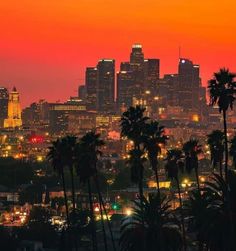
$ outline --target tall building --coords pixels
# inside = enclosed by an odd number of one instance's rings
[[[130,56],[130,72],[131,70],[133,74],[134,84],[133,82],[134,88],[134,96],[138,98],[140,98],[142,95],[145,88],[144,85],[144,54],[142,50],[142,45],[140,44],[135,44],[132,46],[132,50]]]
[[[86,98],[87,110],[89,110],[93,111],[97,110],[97,95],[98,75],[98,71],[96,67],[89,67],[87,68],[86,69],[85,83],[86,89]]]
[[[97,98],[98,110],[102,112],[110,112],[114,110],[114,102],[115,74],[115,60],[111,59],[103,59],[99,61],[97,66],[98,74],[97,96]]]
[[[144,62],[144,75],[145,81],[147,85],[155,84],[159,78],[160,76],[160,60],[158,59],[145,59]]]
[[[132,46],[132,50],[130,56],[130,63],[133,64],[137,64],[141,66],[143,65],[144,61],[144,55],[142,49],[142,45],[140,44],[135,44]]]
[[[134,79],[133,72],[129,71],[119,71],[117,74],[117,102],[119,110],[122,106],[129,108],[132,104],[132,102],[134,95]]]
[[[180,58],[179,63],[178,69],[179,81],[179,102],[180,106],[184,107],[185,110],[193,111],[197,111],[199,108],[199,89],[201,85],[201,80],[199,76],[199,65],[193,64],[193,62],[189,60],[184,58]]]
[[[3,127],[4,123],[4,121],[7,117],[8,113],[8,100],[9,96],[8,91],[6,88],[2,87],[0,87],[0,127]]]
[[[12,91],[9,93],[8,110],[8,115],[7,119],[4,120],[4,128],[11,128],[20,127],[22,124],[21,114],[21,110],[20,103],[19,94],[15,87],[14,87]]]

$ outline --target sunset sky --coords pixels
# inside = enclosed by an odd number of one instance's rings
[[[70,96],[76,95],[78,85],[84,83],[85,66],[94,66],[99,58],[115,58],[117,69],[121,61],[128,60],[132,44],[137,42],[143,45],[145,57],[161,58],[161,76],[165,73],[173,73],[177,72],[178,47],[181,46],[182,56],[189,58],[201,65],[201,74],[204,84],[219,67],[225,66],[236,72],[236,23],[235,18],[236,0],[230,0],[135,0],[16,0],[0,0],[0,86],[10,87],[15,86],[19,89],[23,106],[27,105],[42,98],[52,101],[60,100],[64,101]]]

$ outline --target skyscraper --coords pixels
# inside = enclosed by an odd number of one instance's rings
[[[12,90],[9,95],[8,108],[8,115],[7,119],[4,120],[4,128],[9,128],[9,127],[13,128],[18,127],[22,125],[21,113],[21,109],[20,104],[19,94],[15,87]]]
[[[0,87],[0,127],[3,127],[4,123],[4,119],[8,118],[7,117],[8,111],[8,100],[9,96],[8,91],[6,88],[2,87]]]
[[[134,94],[134,79],[133,72],[129,71],[119,71],[117,74],[117,98],[118,108],[120,108],[123,106],[129,107],[132,105],[132,101]]]
[[[131,64],[135,64],[141,66],[143,65],[144,61],[144,55],[142,51],[142,45],[140,44],[135,44],[132,46],[132,50],[130,56],[130,62]]]
[[[102,112],[109,112],[113,111],[114,107],[114,97],[115,77],[115,60],[111,59],[103,59],[99,61],[97,66],[98,74],[97,96],[97,98],[98,110]]]
[[[91,110],[94,111],[97,109],[97,93],[98,87],[97,89],[98,83],[98,72],[97,68],[93,67],[87,67],[86,70],[85,82],[86,92],[86,100],[87,110]]]
[[[199,75],[199,65],[194,64],[189,60],[184,58],[180,58],[179,63],[178,69],[179,81],[179,103],[185,110],[192,111],[197,111],[199,108],[199,90],[201,81]]]
[[[145,81],[147,81],[153,83],[154,83],[159,79],[160,75],[160,60],[158,59],[145,59],[144,62],[144,69]]]

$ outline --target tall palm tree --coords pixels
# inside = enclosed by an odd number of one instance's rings
[[[177,219],[173,216],[170,210],[169,202],[164,195],[159,201],[158,196],[149,194],[149,199],[144,198],[144,200],[134,201],[134,206],[132,210],[132,215],[127,218],[124,218],[121,225],[120,250],[123,251],[153,251],[157,250],[162,251],[168,251],[173,250],[178,251],[182,250],[182,239]]]
[[[227,121],[226,114],[227,116],[227,111],[229,108],[233,109],[233,103],[235,99],[236,88],[236,84],[235,80],[236,74],[232,73],[227,69],[223,68],[218,71],[220,72],[215,72],[213,77],[208,83],[208,87],[210,95],[210,103],[213,107],[213,105],[218,105],[220,114],[222,111],[223,117],[224,130],[225,146],[225,173],[226,181],[228,181],[228,146],[227,125]]]
[[[187,172],[190,173],[194,168],[197,183],[198,189],[199,192],[200,190],[200,186],[198,170],[198,155],[202,152],[201,145],[200,146],[198,140],[192,139],[190,139],[190,140],[183,144],[183,150],[185,154],[185,167]]]
[[[65,145],[63,143],[61,139],[57,139],[57,140],[52,142],[52,144],[49,148],[49,151],[47,155],[47,158],[50,162],[53,168],[58,174],[62,181],[62,185],[64,194],[64,198],[66,210],[66,215],[68,227],[70,225],[69,212],[68,203],[68,199],[66,191],[65,177],[64,173],[64,169],[66,164],[64,156],[65,149]]]
[[[144,195],[143,194],[143,182],[144,164],[145,160],[146,160],[144,156],[144,151],[139,149],[133,149],[129,151],[129,158],[127,162],[127,163],[130,167],[131,173],[131,181],[136,184],[138,184],[139,194],[139,199],[142,199]]]
[[[75,197],[75,193],[74,174],[74,169],[76,158],[76,153],[77,137],[73,136],[67,136],[61,139],[61,140],[65,150],[64,150],[63,154],[65,159],[65,164],[69,169],[71,181],[72,195],[72,199],[73,211],[74,213],[76,208]]]
[[[149,118],[145,116],[144,115],[146,109],[141,107],[142,106],[138,106],[134,107],[130,107],[127,111],[122,114],[121,121],[121,136],[126,137],[134,142],[134,147],[135,149],[139,149],[141,144],[143,143],[143,134],[146,123],[146,122]]]
[[[170,180],[175,180],[177,184],[178,193],[179,197],[180,208],[181,218],[182,230],[183,234],[183,238],[184,250],[186,251],[186,234],[184,221],[183,206],[181,195],[181,192],[179,178],[179,171],[183,172],[183,168],[184,164],[182,161],[183,155],[181,150],[177,149],[172,149],[167,151],[166,163],[165,167],[167,174],[168,178],[172,179]]]
[[[222,131],[218,130],[214,130],[208,135],[206,136],[208,137],[207,142],[210,147],[211,157],[211,161],[214,169],[219,165],[220,176],[223,177],[222,166],[224,151],[224,134]]]
[[[130,164],[131,168],[131,180],[134,182],[139,184],[139,195],[141,200],[143,197],[143,158],[142,158],[144,151],[143,140],[144,142],[144,132],[146,124],[146,123],[149,118],[144,115],[146,109],[140,106],[133,107],[131,106],[128,110],[123,113],[121,119],[121,136],[125,137],[132,141],[133,141],[134,145],[133,149],[129,152],[130,158],[131,159],[127,162]],[[135,171],[137,172],[135,175]]]
[[[165,134],[164,131],[164,126],[160,126],[158,121],[151,121],[150,123],[146,123],[144,130],[144,146],[147,151],[149,160],[153,171],[155,175],[157,186],[159,197],[160,195],[159,179],[158,172],[158,156],[161,152],[161,145],[165,144],[168,138]]]
[[[77,169],[77,175],[79,176],[81,184],[82,183],[87,183],[89,199],[90,213],[90,217],[92,229],[92,235],[93,251],[97,251],[98,249],[97,241],[96,230],[94,215],[93,200],[91,186],[91,180],[94,175],[95,175],[96,171],[95,165],[94,160],[95,162],[94,156],[91,156],[91,149],[95,149],[91,142],[91,135],[90,133],[85,135],[80,139],[78,144],[77,145],[77,160],[78,164]]]
[[[234,136],[230,142],[231,143],[229,153],[232,158],[234,167],[236,170],[236,136]]]
[[[105,144],[100,138],[100,135],[95,133],[95,131],[91,131],[84,135],[80,140],[77,148],[78,156],[78,162],[77,173],[80,178],[81,182],[85,183],[86,182],[88,186],[89,197],[90,205],[90,217],[92,222],[93,230],[93,250],[97,250],[97,244],[95,224],[93,210],[93,204],[91,188],[91,180],[94,179],[98,193],[100,208],[101,219],[103,232],[104,236],[104,240],[105,250],[108,250],[105,230],[104,223],[103,214],[102,210],[104,210],[107,220],[108,226],[110,233],[114,250],[116,250],[113,235],[111,229],[110,223],[108,219],[104,203],[102,197],[99,185],[98,178],[98,172],[97,167],[98,157],[103,153],[98,149]]]

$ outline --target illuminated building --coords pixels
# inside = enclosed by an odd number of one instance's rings
[[[131,64],[135,64],[141,66],[144,64],[144,55],[142,51],[142,45],[140,44],[134,44],[132,47],[132,51],[130,55],[130,62]]]
[[[86,88],[86,95],[87,110],[91,110],[93,111],[97,110],[97,94],[98,76],[98,72],[97,68],[93,67],[90,67],[86,68],[85,84]]]
[[[67,133],[68,131],[68,120],[70,115],[77,115],[86,111],[86,107],[84,104],[76,103],[71,102],[73,103],[67,102],[69,103],[60,103],[50,104],[49,119],[49,129],[51,132],[52,133]]]
[[[19,127],[22,125],[21,114],[21,109],[20,105],[19,94],[16,89],[15,86],[12,91],[11,91],[9,95],[8,108],[8,115],[7,119],[4,120],[4,128],[12,128]]]
[[[0,127],[3,127],[4,123],[4,119],[6,119],[8,115],[8,100],[9,96],[8,91],[6,88],[2,87],[0,87]]]
[[[23,125],[28,127],[35,126],[44,125],[48,124],[49,116],[49,104],[44,100],[39,100],[39,102],[37,103],[35,102],[30,105],[30,106],[25,108],[22,112],[22,117]]]
[[[145,59],[144,62],[144,71],[145,87],[150,88],[148,87],[152,87],[152,85],[156,85],[154,84],[158,81],[160,73],[160,60],[158,59]]]
[[[118,108],[120,109],[123,105],[128,108],[129,107],[132,105],[132,101],[134,94],[134,77],[132,72],[130,71],[121,71],[117,73],[117,98]]]
[[[199,109],[199,91],[201,80],[200,82],[199,71],[199,65],[196,65],[192,63],[193,62],[187,59],[181,58],[179,60],[178,72],[179,78],[179,105],[183,107],[187,111],[198,111]]]
[[[97,96],[98,110],[102,112],[110,112],[114,110],[114,97],[115,91],[114,93],[115,83],[115,61],[112,59],[103,59],[98,62],[97,68],[98,70],[98,79],[97,92]]]
[[[134,88],[133,87],[134,92],[134,96],[139,97],[142,95],[144,88],[144,55],[142,49],[142,45],[140,44],[134,44],[132,47],[132,51],[130,55],[130,69],[133,73],[134,83],[133,82]]]

